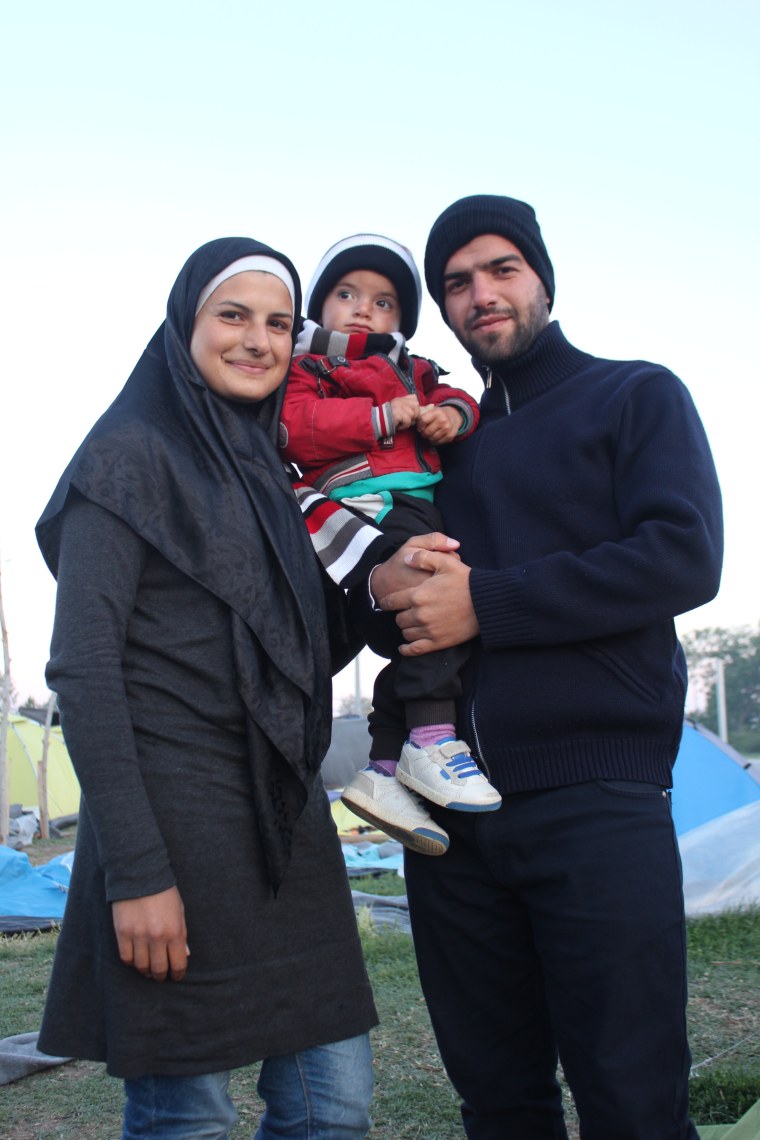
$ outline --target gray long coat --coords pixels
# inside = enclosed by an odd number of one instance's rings
[[[113,514],[74,494],[62,525],[56,620],[48,680],[59,695],[64,731],[84,792],[72,883],[39,1043],[44,1052],[105,1061],[111,1074],[131,1078],[147,1073],[187,1075],[238,1067],[262,1058],[354,1036],[377,1022],[364,967],[343,860],[321,780],[317,777],[295,829],[291,862],[275,898],[266,875],[256,823],[243,707],[235,685],[229,609],[179,571]],[[160,891],[177,884],[185,906],[190,954],[186,977],[181,983],[151,981],[119,961],[111,916],[111,901]]]

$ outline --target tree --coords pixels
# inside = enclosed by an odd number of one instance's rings
[[[693,717],[717,732],[718,712],[717,665],[722,661],[724,666],[726,718],[729,738],[736,748],[745,752],[760,752],[760,627],[743,626],[731,628],[711,628],[690,632],[681,638],[688,663],[691,683],[704,695],[704,708]]]
[[[354,715],[367,716],[372,710],[372,704],[368,697],[361,696],[358,711],[356,705],[356,700],[355,696],[343,696],[338,702],[338,716],[347,716]]]

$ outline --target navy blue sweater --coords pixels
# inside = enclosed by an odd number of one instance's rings
[[[470,589],[481,632],[466,674],[459,725],[502,792],[559,786],[599,777],[655,781],[668,786],[681,732],[687,676],[672,618],[710,600],[718,590],[722,555],[721,494],[705,433],[687,389],[670,371],[651,363],[602,360],[573,348],[554,321],[527,354],[493,375],[482,399],[480,430],[445,453],[445,476],[437,497],[448,532],[461,540],[461,556],[472,568]]]

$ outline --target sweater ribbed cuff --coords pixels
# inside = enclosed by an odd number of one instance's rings
[[[470,593],[480,630],[480,637],[484,647],[494,649],[508,646],[529,644],[533,639],[532,621],[522,610],[521,591],[516,570],[492,570],[472,569],[469,580]]]
[[[392,437],[395,433],[395,425],[390,400],[380,405],[373,408],[371,414],[373,432],[376,440],[386,439]]]

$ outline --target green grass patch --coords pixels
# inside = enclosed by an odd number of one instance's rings
[[[744,1115],[760,1097],[760,1067],[732,1066],[718,1067],[692,1079],[690,1083],[690,1103],[692,1117],[701,1124],[725,1124],[734,1123]]]
[[[365,875],[350,879],[349,883],[352,890],[383,896],[397,896],[406,894],[406,889],[404,879],[395,873],[383,872],[377,875]]]
[[[0,937],[0,1038],[37,1031],[48,983],[53,952],[57,937],[55,933],[48,932],[41,934],[22,934],[9,937]]]
[[[691,1113],[697,1124],[734,1123],[760,1098],[760,920],[760,909],[754,908],[688,920],[687,939],[689,959],[689,1028],[693,1062],[690,1092]]]
[[[409,935],[394,930],[369,928],[361,933],[365,957],[380,1017],[380,1025],[373,1033],[376,1086],[373,1108],[374,1127],[371,1135],[373,1139],[416,1138],[423,1140],[452,1140],[463,1135],[458,1098],[450,1085],[437,1050],[425,1004],[420,991],[413,945]]]
[[[731,961],[741,967],[760,968],[760,907],[736,910],[719,915],[711,915],[687,921],[687,939],[689,959],[692,964],[718,960]]]

